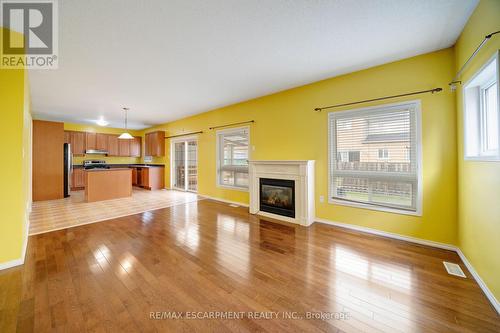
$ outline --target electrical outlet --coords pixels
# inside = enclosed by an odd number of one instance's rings
[[[319,197],[320,203],[324,203],[324,196],[322,195]]]
[[[252,151],[255,151],[255,147],[256,146],[252,145]]]

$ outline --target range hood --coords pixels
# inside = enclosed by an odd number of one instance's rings
[[[92,154],[95,155],[108,155],[108,151],[104,150],[89,149],[91,150],[87,150],[86,149],[85,154],[92,155]]]

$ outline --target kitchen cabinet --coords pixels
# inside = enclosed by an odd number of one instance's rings
[[[107,151],[108,149],[108,135],[106,134],[100,133],[96,133],[96,149],[98,150],[102,150]]]
[[[71,132],[67,131],[64,131],[64,143],[66,143],[70,144],[71,142]]]
[[[141,169],[141,186],[146,189],[151,190],[164,189],[164,168],[160,167],[145,167]]]
[[[85,170],[81,168],[74,168],[72,174],[72,180],[71,189],[74,190],[80,190],[85,188]]]
[[[142,151],[142,137],[134,137],[134,139],[128,140],[118,139],[119,135],[90,132],[64,131],[64,142],[72,144],[71,145],[72,152],[74,156],[84,156],[87,150],[100,150],[107,151],[109,156],[132,157],[141,157]]]
[[[140,137],[134,137],[134,139],[132,140],[130,140],[130,156],[133,157],[140,157],[141,155],[142,138]]]
[[[85,149],[88,150],[96,150],[97,148],[97,134],[95,133],[90,132],[86,132],[86,140]]]
[[[108,156],[119,156],[119,142],[118,135],[107,135],[108,143]]]
[[[85,154],[85,145],[86,137],[85,132],[81,132],[71,131],[70,134],[70,142],[73,155],[80,156],[86,155]]]
[[[33,201],[37,201],[59,199],[63,198],[64,192],[64,187],[63,178],[64,173],[63,156],[64,130],[64,124],[60,122],[51,122],[47,121],[33,120],[32,153],[32,197]],[[1,174],[5,178],[12,177],[12,174]],[[7,193],[12,189],[6,188],[1,189]],[[6,136],[4,139],[6,145],[8,145],[8,139]],[[6,158],[3,162],[8,163]],[[8,200],[8,195],[4,198]],[[4,202],[8,205],[8,201]]]
[[[132,140],[126,139],[118,139],[119,145],[119,152],[118,156],[126,157],[130,156],[130,141]]]
[[[145,133],[145,156],[165,156],[165,131],[155,131],[157,132]]]
[[[132,185],[134,186],[138,186],[137,170],[139,169],[136,168],[132,168]]]

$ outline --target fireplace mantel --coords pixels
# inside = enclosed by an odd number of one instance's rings
[[[314,222],[315,212],[314,173],[315,160],[251,160],[249,163],[249,183],[250,205],[249,210],[251,214],[256,214],[298,224],[308,226]],[[260,197],[259,178],[283,179],[295,181],[295,218],[260,211]]]

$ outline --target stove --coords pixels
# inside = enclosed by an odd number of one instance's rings
[[[96,169],[110,169],[110,165],[109,167],[104,160],[86,160],[83,162],[83,166],[85,170]]]

